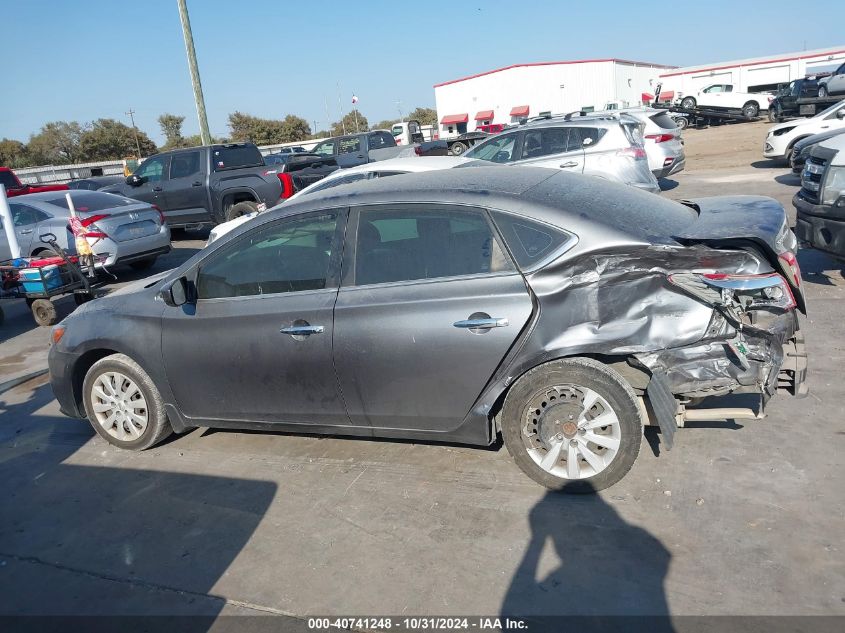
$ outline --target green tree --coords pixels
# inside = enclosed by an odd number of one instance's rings
[[[82,134],[80,142],[80,149],[85,159],[92,161],[118,159],[137,154],[135,130],[121,122],[111,119],[98,119],[92,123],[91,128]],[[137,139],[142,157],[151,155],[158,151],[153,141],[143,132],[138,129]]]
[[[20,141],[4,138],[0,142],[0,166],[17,167],[29,166],[29,157],[26,145]]]
[[[406,120],[417,120],[422,125],[437,125],[437,111],[431,108],[426,108],[418,107],[407,115]]]
[[[311,132],[310,127],[305,119],[294,115],[288,115],[282,120],[265,119],[239,112],[229,114],[229,124],[232,141],[250,141],[254,143],[263,145],[302,141],[308,138]]]
[[[377,123],[373,125],[371,129],[377,130],[378,129],[383,129],[390,130],[394,124],[398,122],[398,119],[393,119],[389,120],[384,120]]]
[[[63,164],[80,162],[83,158],[83,152],[81,148],[81,139],[87,128],[76,121],[67,122],[57,121],[45,124],[38,133],[30,137],[27,149],[33,164]]]
[[[358,132],[365,132],[369,130],[367,118],[357,110],[352,110],[342,117],[342,119],[332,124],[332,135],[335,136],[343,134],[350,134]]]
[[[186,117],[166,113],[158,116],[158,122],[162,132],[165,137],[166,141],[163,149],[171,149],[185,146],[185,140],[182,134],[182,126]]]
[[[311,133],[310,127],[307,121],[303,118],[293,115],[287,115],[281,123],[283,140],[280,142],[296,142],[308,139]]]

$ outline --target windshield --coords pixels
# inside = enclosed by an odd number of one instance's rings
[[[465,158],[470,159],[476,159],[496,162],[498,163],[507,162],[513,159],[516,138],[516,134],[510,134],[495,137],[477,145],[464,154]]]
[[[402,135],[403,131],[403,127],[400,125],[394,125],[392,128],[392,133],[394,137]]]
[[[311,153],[318,154],[324,156],[330,156],[334,155],[334,140],[327,140],[329,141],[324,141],[316,146]]]

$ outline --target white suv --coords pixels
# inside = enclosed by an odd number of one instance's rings
[[[845,100],[837,103],[809,119],[793,120],[775,125],[769,129],[765,142],[763,155],[767,158],[788,160],[795,143],[809,136],[831,130],[845,128]]]

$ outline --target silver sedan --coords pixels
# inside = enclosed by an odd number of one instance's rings
[[[52,233],[61,247],[71,253],[76,253],[75,240],[69,228],[70,213],[65,195],[69,193],[82,224],[87,231],[87,238],[101,266],[110,267],[117,264],[128,264],[138,270],[150,268],[159,256],[171,250],[170,231],[160,211],[149,204],[114,194],[82,190],[66,192],[44,192],[15,197],[9,200],[15,232],[23,256],[47,256],[52,254],[52,248],[40,239],[43,234]],[[10,259],[11,250],[4,231],[0,231],[0,260]]]

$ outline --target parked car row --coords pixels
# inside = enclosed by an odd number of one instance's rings
[[[811,136],[829,131],[845,128],[845,99],[832,105],[811,118],[790,120],[773,126],[769,129],[764,143],[763,154],[766,158],[789,161],[794,147],[798,142]]]

